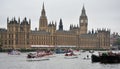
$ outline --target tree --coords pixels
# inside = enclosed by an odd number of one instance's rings
[[[120,38],[118,38],[116,42],[115,41],[114,45],[119,47],[117,48],[120,49]]]
[[[2,51],[2,41],[0,37],[0,51]]]

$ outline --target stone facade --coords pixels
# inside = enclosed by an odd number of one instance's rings
[[[32,45],[44,45],[42,46],[48,45],[48,46],[52,45],[53,47],[57,46],[70,47],[76,47],[82,49],[109,49],[110,47],[110,30],[102,29],[93,30],[88,32],[88,20],[84,6],[83,6],[81,15],[80,16],[79,21],[79,25],[76,26],[70,25],[70,30],[67,31],[63,30],[63,25],[62,20],[61,18],[59,24],[59,28],[60,29],[56,30],[56,22],[53,22],[53,21],[48,24],[48,22],[44,6],[44,3],[43,5],[40,18],[39,21],[39,30],[30,30],[31,28],[31,20],[28,21],[27,18],[24,18],[22,22],[20,22],[20,18],[18,18],[18,22],[14,17],[13,19],[9,21],[9,18],[7,18],[7,29],[0,29],[0,39],[2,44],[2,48],[31,48]]]

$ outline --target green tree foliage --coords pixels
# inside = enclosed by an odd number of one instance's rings
[[[2,40],[0,38],[0,52],[2,49]]]
[[[120,38],[118,38],[116,42],[113,44],[117,45],[120,45]]]

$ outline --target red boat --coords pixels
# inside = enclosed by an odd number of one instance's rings
[[[66,53],[64,58],[69,59],[78,58],[78,56],[72,52],[68,52],[70,53]]]

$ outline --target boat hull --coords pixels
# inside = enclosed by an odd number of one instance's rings
[[[91,58],[92,62],[94,62],[107,63],[120,63],[120,56],[109,56],[105,55],[107,56],[103,55],[105,56],[99,56],[93,55],[91,56],[92,60]]]
[[[100,57],[96,55],[92,55],[91,58],[92,62],[100,62]]]

